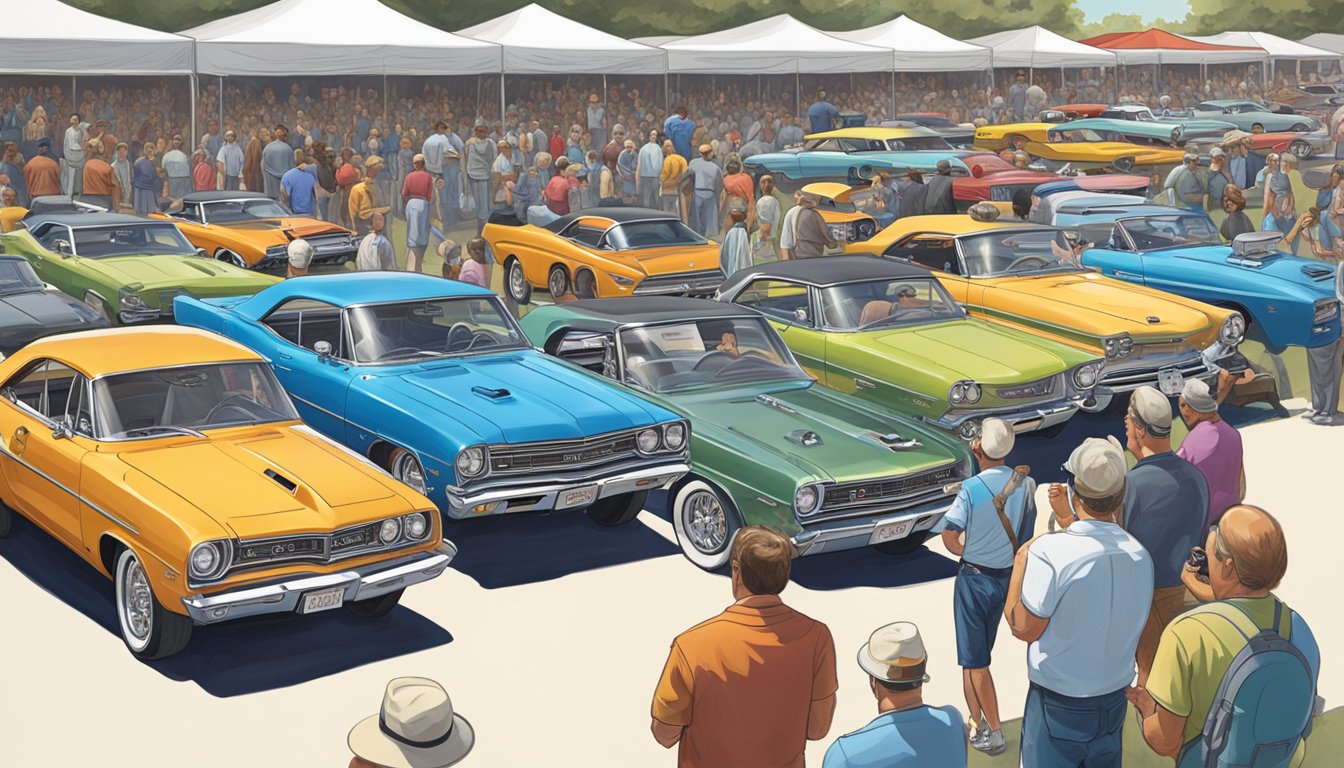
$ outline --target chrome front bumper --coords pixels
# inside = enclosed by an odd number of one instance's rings
[[[1068,421],[1079,409],[1080,402],[1085,398],[1081,397],[1074,399],[1048,402],[1022,408],[1015,406],[1006,406],[973,411],[966,413],[950,411],[932,423],[941,428],[957,432],[965,422],[990,417],[1002,419],[1012,425],[1015,433],[1024,433],[1048,428]]]
[[[562,477],[532,478],[517,478],[525,484],[498,488],[473,489],[450,486],[446,491],[449,504],[447,515],[454,519],[465,519],[487,515],[532,511],[547,511],[565,507],[558,506],[562,493],[595,485],[597,491],[592,501],[635,492],[657,490],[666,487],[690,471],[690,465],[684,461],[638,468],[607,476],[566,478]]]
[[[936,525],[951,507],[952,499],[887,515],[878,514],[871,517],[848,519],[819,523],[811,526],[790,538],[799,556],[861,548],[869,545],[874,532],[879,526],[913,520],[913,524],[903,538],[907,538],[927,531]]]
[[[1101,372],[1095,392],[1099,395],[1110,395],[1132,391],[1142,386],[1158,386],[1159,371],[1173,369],[1179,372],[1184,380],[1216,376],[1218,369],[1215,361],[1236,351],[1235,347],[1229,348],[1216,341],[1212,346],[1202,351],[1189,351],[1181,354],[1154,358],[1139,358],[1118,363],[1107,361]]]
[[[297,612],[304,593],[340,587],[344,589],[343,604],[378,597],[402,588],[433,579],[442,574],[457,552],[457,547],[445,539],[439,549],[393,560],[374,563],[337,573],[295,577],[289,580],[253,587],[244,587],[208,595],[197,594],[182,598],[182,602],[191,618],[198,624],[210,624],[264,614]]]

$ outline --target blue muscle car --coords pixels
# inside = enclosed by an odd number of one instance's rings
[[[1248,337],[1263,343],[1270,352],[1280,352],[1290,345],[1313,347],[1333,342],[1340,337],[1340,303],[1333,290],[1334,269],[1319,261],[1300,258],[1277,250],[1280,232],[1248,233],[1238,236],[1232,244],[1224,244],[1206,214],[1156,205],[1084,205],[1056,208],[1053,223],[1078,230],[1093,246],[1082,253],[1082,263],[1109,276],[1239,311],[1246,319]]]
[[[689,470],[689,425],[674,414],[614,385],[608,386],[533,349],[497,295],[485,289],[425,275],[384,272],[304,277],[287,280],[250,297],[202,300],[179,296],[175,306],[178,322],[220,333],[255,349],[268,360],[310,426],[363,455],[436,502],[445,515],[456,519],[515,512],[586,508],[590,517],[605,526],[627,522],[640,512],[647,492],[673,483]]]
[[[1290,113],[1272,112],[1263,104],[1249,100],[1210,100],[1198,104],[1191,112],[1191,117],[1203,119],[1215,119],[1234,124],[1241,130],[1254,132],[1257,127],[1268,133],[1283,132],[1307,133],[1321,130],[1321,123],[1309,115]]]
[[[950,144],[935,132],[925,128],[880,128],[868,127],[845,129],[809,135],[803,147],[784,151],[752,155],[744,159],[744,169],[755,178],[767,173],[774,176],[781,191],[792,191],[804,183],[818,181],[846,182],[870,178],[879,171],[904,171],[912,168],[925,172],[933,172],[939,159],[954,160],[963,153],[955,151]],[[954,170],[959,164],[961,176],[969,173],[963,163],[953,162]]]

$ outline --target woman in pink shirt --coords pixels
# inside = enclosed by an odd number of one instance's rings
[[[486,242],[483,238],[475,237],[466,244],[467,258],[463,262],[458,278],[460,281],[488,288],[488,276],[485,267]]]

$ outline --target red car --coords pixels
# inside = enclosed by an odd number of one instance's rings
[[[958,209],[963,211],[978,201],[1010,202],[1015,191],[1019,189],[1033,190],[1040,184],[1061,179],[1057,174],[1018,168],[991,152],[972,152],[960,158],[970,171],[970,175],[953,179],[953,193]],[[1097,191],[1115,191],[1146,190],[1151,180],[1145,175],[1107,174],[1102,176],[1088,176],[1077,179],[1080,184],[1094,185],[1105,188]]]

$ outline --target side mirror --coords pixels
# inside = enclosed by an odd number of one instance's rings
[[[617,367],[616,362],[615,347],[610,337],[604,336],[601,339],[603,352],[602,367],[602,375],[607,378],[615,379],[617,376]]]
[[[52,438],[57,440],[70,439],[73,434],[71,429],[64,419],[57,423],[52,432]]]
[[[201,258],[209,258],[208,252],[203,248],[197,248],[195,254],[197,256]]]
[[[324,362],[330,358],[332,351],[332,346],[330,342],[323,340],[315,342],[313,349],[317,354],[319,362]]]
[[[71,245],[69,241],[62,239],[54,240],[53,247],[57,253],[64,257],[71,255]]]

